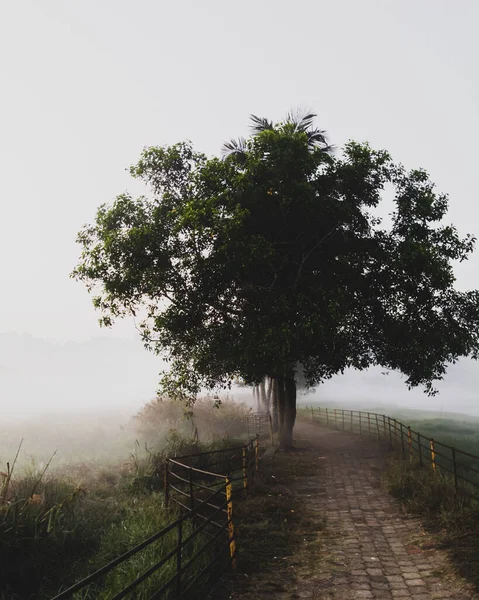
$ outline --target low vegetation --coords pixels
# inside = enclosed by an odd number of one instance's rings
[[[223,578],[218,589],[211,595],[211,600],[222,600],[226,598],[240,598],[244,600],[257,600],[259,584],[262,593],[272,598],[288,589],[293,593],[296,583],[295,568],[300,565],[309,567],[309,563],[321,546],[326,523],[320,515],[311,515],[294,492],[294,486],[317,473],[319,467],[317,454],[306,450],[302,451],[300,443],[294,453],[278,453],[273,456],[263,458],[259,476],[255,480],[248,496],[235,505],[234,511],[236,528],[238,539],[238,566],[236,571]]]
[[[384,482],[390,492],[402,502],[407,510],[419,515],[423,518],[423,523],[427,530],[436,536],[437,544],[447,549],[455,566],[460,574],[472,582],[479,590],[479,566],[477,559],[479,552],[479,503],[461,494],[456,493],[453,479],[447,474],[422,468],[418,463],[400,460],[393,456],[384,477]]]
[[[182,416],[182,406],[172,401],[155,401],[145,407],[134,420],[139,438],[130,456],[104,466],[83,464],[52,470],[55,459],[41,467],[33,465],[20,469],[14,461],[8,464],[0,482],[0,545],[2,549],[2,563],[0,567],[0,600],[46,599],[91,572],[164,527],[177,515],[163,506],[163,467],[166,457],[216,449],[235,443],[233,436],[245,434],[245,407],[227,400],[219,410],[213,410],[214,401],[206,399],[198,404],[193,415]],[[119,590],[141,570],[149,552],[144,552],[106,580],[105,585],[108,594]],[[85,598],[102,598],[104,593],[92,589]]]

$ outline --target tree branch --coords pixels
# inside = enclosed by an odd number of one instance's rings
[[[320,245],[322,243],[328,239],[337,230],[339,226],[336,226],[328,233],[319,240],[307,253],[303,258],[299,267],[294,286],[297,287],[304,265],[307,260],[311,255]]]

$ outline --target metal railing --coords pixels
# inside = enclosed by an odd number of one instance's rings
[[[165,462],[165,507],[173,506],[182,514],[166,527],[82,580],[55,596],[52,600],[63,600],[77,598],[98,598],[103,591],[102,585],[110,572],[155,543],[158,553],[157,560],[116,595],[108,596],[109,600],[119,600],[123,598],[137,598],[143,583],[161,571],[161,581],[149,600],[157,599],[168,600],[198,598],[199,589],[210,585],[213,579],[218,579],[228,565],[236,566],[236,541],[233,520],[233,496],[236,491],[247,489],[249,480],[258,469],[260,453],[259,440],[255,439],[242,446],[170,459]],[[208,469],[195,466],[208,464]]]
[[[248,414],[246,419],[247,425],[248,437],[251,437],[255,435],[259,436],[260,439],[269,438],[273,443],[273,434],[272,419],[270,413],[263,413],[257,412]]]
[[[385,415],[367,412],[332,408],[308,407],[303,410],[310,416],[312,421],[336,429],[373,437],[380,441],[386,442],[393,448],[399,451],[404,458],[408,457],[410,461],[417,460],[420,466],[430,468],[434,472],[439,472],[446,474],[452,478],[456,491],[464,494],[479,502],[479,456],[474,455],[438,441],[414,430],[395,419]]]

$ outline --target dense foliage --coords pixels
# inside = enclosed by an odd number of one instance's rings
[[[101,206],[93,225],[84,227],[78,238],[84,250],[74,275],[96,291],[94,303],[103,313],[103,323],[109,326],[117,316],[140,314],[143,339],[153,349],[167,356],[170,366],[161,381],[164,391],[193,401],[201,387],[227,386],[238,375],[251,384],[259,382],[266,374],[277,381],[284,444],[289,446],[295,413],[295,370],[299,363],[310,386],[348,367],[363,369],[376,363],[405,373],[409,386],[421,385],[433,393],[433,381],[443,376],[447,364],[464,355],[478,355],[479,292],[458,292],[454,287],[453,261],[466,259],[475,241],[470,235],[462,239],[453,226],[441,224],[449,203],[446,196],[437,193],[424,170],[407,171],[385,152],[372,150],[368,144],[348,143],[337,157],[333,155],[323,132],[313,128],[313,115],[291,116],[278,125],[254,116],[252,137],[228,143],[223,157],[209,159],[187,143],[146,149],[131,174],[147,183],[152,195],[135,199],[124,193],[110,206]],[[386,227],[372,214],[383,198],[386,187],[393,195],[392,226]]]

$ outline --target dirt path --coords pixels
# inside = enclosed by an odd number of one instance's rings
[[[309,453],[315,465],[314,474],[299,475],[288,489],[300,503],[308,520],[313,523],[326,519],[326,529],[304,539],[290,558],[275,565],[276,586],[272,590],[271,577],[266,583],[259,573],[249,578],[248,585],[234,585],[234,591],[224,598],[247,599],[276,598],[280,600],[293,600],[303,598],[318,600],[387,599],[399,598],[418,600],[473,600],[475,596],[466,585],[453,575],[445,553],[435,547],[423,530],[418,519],[405,515],[400,506],[381,486],[381,475],[388,450],[384,446],[358,436],[322,428],[304,421],[296,426],[295,433],[310,448]]]

